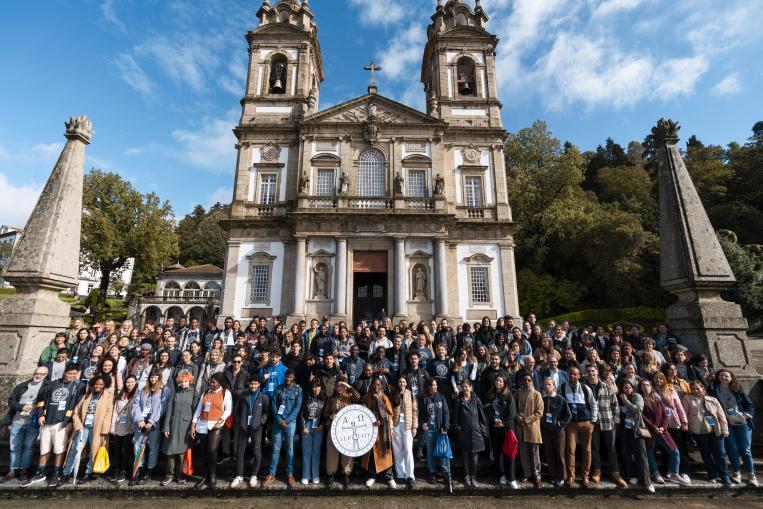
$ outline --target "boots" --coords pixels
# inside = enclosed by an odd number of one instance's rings
[[[612,472],[612,478],[616,485],[621,488],[625,488],[627,487],[627,483],[626,482],[622,477],[619,472],[615,471],[616,472]]]

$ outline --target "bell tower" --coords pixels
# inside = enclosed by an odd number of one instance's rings
[[[426,93],[428,113],[455,126],[503,128],[500,116],[501,104],[498,97],[495,68],[495,49],[499,39],[485,30],[488,17],[482,8],[480,0],[475,0],[474,10],[462,0],[449,0],[443,7],[442,0],[438,0],[438,4],[427,33],[428,38],[423,57],[421,77]]]
[[[249,63],[245,96],[242,100],[242,113],[241,124],[262,123],[279,123],[296,120],[306,114],[317,112],[321,82],[324,78],[323,61],[317,33],[317,25],[307,0],[280,0],[272,6],[270,0],[264,0],[257,14],[261,24],[255,29],[248,32],[246,37],[249,45]]]

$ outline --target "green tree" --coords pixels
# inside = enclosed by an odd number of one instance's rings
[[[526,312],[532,312],[539,316],[549,316],[564,311],[579,308],[581,296],[585,294],[585,289],[578,283],[546,273],[540,273],[528,268],[518,271],[517,280],[520,309]]]
[[[603,203],[608,203],[621,210],[638,214],[645,229],[652,231],[657,231],[659,227],[659,219],[655,185],[648,172],[641,166],[626,165],[617,167],[604,167],[599,170],[597,186],[599,190],[597,194],[599,199]]]
[[[760,256],[760,250],[751,246],[742,246],[738,243],[735,233],[728,230],[722,230],[717,233],[727,259],[737,281],[731,290],[725,293],[723,297],[738,303],[742,308],[743,314],[748,320],[752,331],[763,327],[763,260]]]
[[[706,146],[693,135],[687,140],[685,158],[685,163],[702,202],[707,209],[722,203],[727,199],[728,185],[733,175],[732,169],[726,162],[726,152],[722,147],[715,145]]]
[[[168,202],[164,202],[154,193],[142,194],[117,174],[94,169],[85,176],[84,185],[81,251],[83,260],[87,265],[97,268],[101,271],[98,300],[95,312],[97,316],[102,312],[110,283],[131,257],[135,259],[135,271],[139,279],[156,276],[177,253],[177,239],[174,233],[172,209]]]
[[[216,202],[207,212],[202,205],[197,205],[191,213],[186,215],[178,224],[176,231],[179,248],[179,262],[186,266],[191,266],[205,264],[212,264],[219,267],[223,266],[228,233],[220,226],[220,222],[230,217],[230,205],[223,205]]]

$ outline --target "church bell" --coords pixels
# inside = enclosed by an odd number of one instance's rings
[[[284,93],[285,91],[284,87],[283,86],[282,81],[279,76],[275,81],[272,87],[272,91],[275,93]]]
[[[459,94],[464,95],[471,95],[471,90],[470,83],[468,82],[463,74],[459,75],[457,83]]]

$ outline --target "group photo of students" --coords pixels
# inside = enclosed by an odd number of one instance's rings
[[[513,490],[546,487],[588,488],[603,483],[653,492],[662,485],[692,486],[692,479],[729,486],[758,486],[751,449],[754,407],[730,369],[715,369],[701,352],[692,352],[662,323],[649,330],[639,326],[555,323],[540,324],[530,312],[526,317],[483,318],[479,323],[450,324],[448,320],[394,323],[386,317],[354,325],[318,318],[286,325],[278,317],[256,318],[245,324],[231,318],[205,324],[186,318],[146,324],[139,330],[130,321],[87,324],[77,318],[70,330],[58,332],[40,354],[38,365],[8,396],[9,469],[2,482],[25,488],[106,481],[116,486],[177,485],[193,488],[268,489],[277,481],[292,489],[314,485],[336,490],[382,483],[390,489],[415,487],[418,481],[446,491],[494,486]],[[378,435],[370,451],[358,458],[344,456],[332,441],[330,429],[340,410],[350,405],[362,405],[374,415]]]

